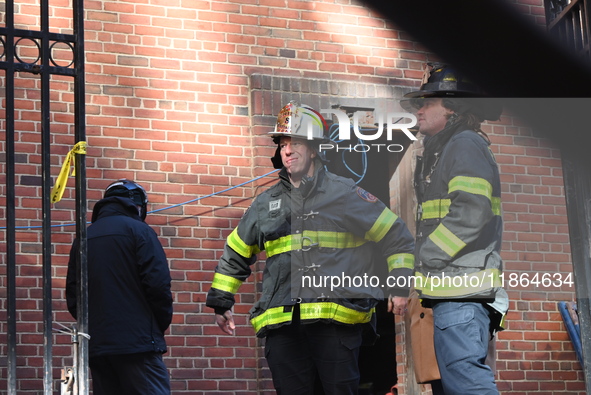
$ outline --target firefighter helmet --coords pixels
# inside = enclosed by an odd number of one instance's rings
[[[119,179],[108,186],[105,191],[104,198],[115,196],[126,197],[132,199],[137,206],[141,206],[141,211],[140,216],[143,221],[147,214],[147,209],[148,197],[144,188],[133,181],[125,179]]]
[[[311,107],[307,105],[301,105],[294,101],[291,101],[283,107],[279,113],[275,126],[274,131],[269,133],[275,143],[279,145],[280,137],[284,136],[309,140],[312,147],[318,151],[317,144],[329,141],[326,134],[328,128],[326,121],[322,115]],[[271,158],[274,168],[279,169],[283,167],[280,154],[280,148],[278,146],[274,156]],[[319,153],[318,157],[324,161],[324,156]]]
[[[426,66],[423,78],[423,82],[419,90],[407,93],[399,103],[406,111],[413,112],[420,108],[425,98],[436,97],[451,100],[444,100],[444,105],[458,113],[470,112],[477,116],[482,120],[498,120],[502,111],[502,105],[498,99],[487,98],[485,93],[473,82],[461,72],[447,65],[439,63],[429,63]]]
[[[287,105],[283,107],[279,113],[275,127],[273,132],[269,133],[275,140],[278,137],[284,136],[300,138],[311,140],[325,140],[325,133],[327,129],[327,125],[325,120],[322,115],[311,107],[306,105],[300,105],[294,101],[290,101]]]

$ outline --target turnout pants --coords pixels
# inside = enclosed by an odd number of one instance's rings
[[[295,319],[291,324],[270,331],[267,336],[265,346],[265,355],[271,372],[274,385],[278,395],[307,395],[316,394],[337,395],[357,395],[360,377],[358,363],[359,350],[362,343],[362,325],[343,325],[319,322],[308,324],[302,324]],[[320,382],[323,390],[314,390],[316,383]],[[294,317],[300,315],[294,313]]]

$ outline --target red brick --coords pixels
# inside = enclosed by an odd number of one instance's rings
[[[86,41],[87,127],[89,146],[87,165],[90,205],[101,197],[108,180],[125,175],[142,181],[149,190],[153,207],[163,207],[219,191],[271,170],[268,158],[275,150],[264,136],[274,121],[279,96],[272,96],[251,74],[391,85],[407,89],[418,89],[424,61],[437,58],[396,27],[362,6],[339,0],[320,2],[269,0],[260,0],[256,7],[247,0],[224,2],[166,0],[100,3],[87,1]],[[255,265],[257,272],[241,289],[236,310],[240,324],[237,337],[222,337],[203,301],[226,238],[251,202],[251,197],[277,181],[275,176],[194,203],[150,215],[147,220],[159,234],[171,261],[177,305],[165,360],[170,367],[174,393],[206,394],[211,392],[272,393],[269,372],[246,316],[255,296],[254,277],[260,282],[263,263]],[[507,111],[501,122],[486,126],[502,172],[505,230],[503,257],[507,268],[519,273],[572,272],[559,150],[537,136]],[[537,289],[509,289],[513,301],[505,332],[500,333],[497,350],[499,386],[505,393],[584,393],[584,382],[575,354],[556,308],[556,300],[574,300],[572,287]],[[39,78],[23,74],[17,81],[17,126],[20,131],[18,149],[24,161],[18,167],[19,174],[38,177]],[[38,333],[40,287],[38,233],[26,232],[18,237],[18,250],[30,265],[19,267],[19,303],[19,317],[30,321],[19,326],[19,332]],[[52,167],[59,167],[72,141],[71,77],[55,77],[52,81],[52,130],[54,141]],[[74,230],[61,228],[59,237],[53,235],[55,270],[54,289],[56,317],[71,321],[62,300],[65,265]],[[23,387],[39,392],[39,380],[25,380],[42,374],[41,346],[21,350],[32,355],[29,369],[19,373]],[[26,224],[39,222],[40,198],[19,198],[19,221]],[[73,190],[69,186],[63,201],[53,206],[53,221],[73,221]],[[54,27],[69,26],[65,1],[62,9],[53,4]],[[518,3],[534,15],[542,15],[541,0],[525,0]],[[233,357],[204,357],[205,350],[217,350],[221,341]],[[38,20],[25,5],[19,9],[19,24]],[[38,195],[42,188],[22,186],[18,195]],[[356,35],[344,35],[342,24],[352,25]],[[398,332],[398,349],[403,357],[404,334]],[[55,348],[55,355],[65,355],[70,347]],[[252,115],[270,120],[256,124]],[[398,363],[400,375],[406,374],[405,365]],[[311,92],[303,84],[300,93]]]

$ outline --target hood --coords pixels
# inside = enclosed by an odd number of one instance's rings
[[[99,219],[104,217],[116,215],[123,215],[142,221],[139,215],[137,206],[131,198],[116,196],[111,196],[100,200],[96,203],[93,209],[92,220],[93,223]]]

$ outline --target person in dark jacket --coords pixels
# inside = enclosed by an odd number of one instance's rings
[[[502,106],[498,99],[485,98],[478,88],[458,70],[443,64],[434,64],[426,70],[425,81],[420,90],[406,94],[401,104],[406,109],[416,111],[419,130],[425,136],[423,156],[418,158],[415,173],[415,187],[418,204],[415,257],[416,261],[416,288],[425,307],[431,307],[433,312],[435,353],[441,377],[441,384],[446,395],[463,395],[467,394],[494,395],[498,394],[493,371],[486,363],[490,339],[502,326],[502,320],[508,309],[508,296],[502,285],[502,261],[500,254],[502,234],[501,186],[498,166],[489,147],[490,142],[479,126],[485,120],[498,120],[502,111]]]
[[[93,382],[94,395],[134,394],[141,395],[159,395],[170,394],[170,385],[168,372],[161,355],[167,351],[164,335],[172,320],[173,308],[170,273],[165,252],[153,229],[144,222],[148,200],[145,190],[133,181],[121,179],[108,186],[102,199],[94,206],[91,224],[87,230],[88,264],[89,365]],[[78,252],[79,241],[75,240],[71,249],[67,275],[66,292],[68,310],[75,319],[77,315],[77,284],[76,259]]]
[[[226,334],[233,334],[235,326],[231,310],[238,289],[251,273],[250,267],[256,260],[256,254],[264,250],[266,257],[261,296],[252,309],[250,317],[257,336],[265,338],[265,353],[277,393],[281,395],[310,395],[315,393],[315,383],[319,382],[325,395],[352,395],[358,393],[360,376],[358,362],[359,352],[365,335],[371,339],[375,317],[375,308],[379,299],[389,299],[389,310],[399,315],[405,314],[408,291],[406,277],[411,276],[414,266],[414,241],[404,222],[375,197],[349,180],[326,171],[318,147],[326,132],[324,118],[311,107],[291,102],[280,111],[275,131],[270,134],[278,145],[272,164],[281,169],[278,183],[258,196],[228,238],[207,296],[206,305],[214,309],[217,324]],[[385,272],[396,282],[378,284],[374,256],[383,258]],[[377,282],[363,282],[363,278],[373,278]]]

